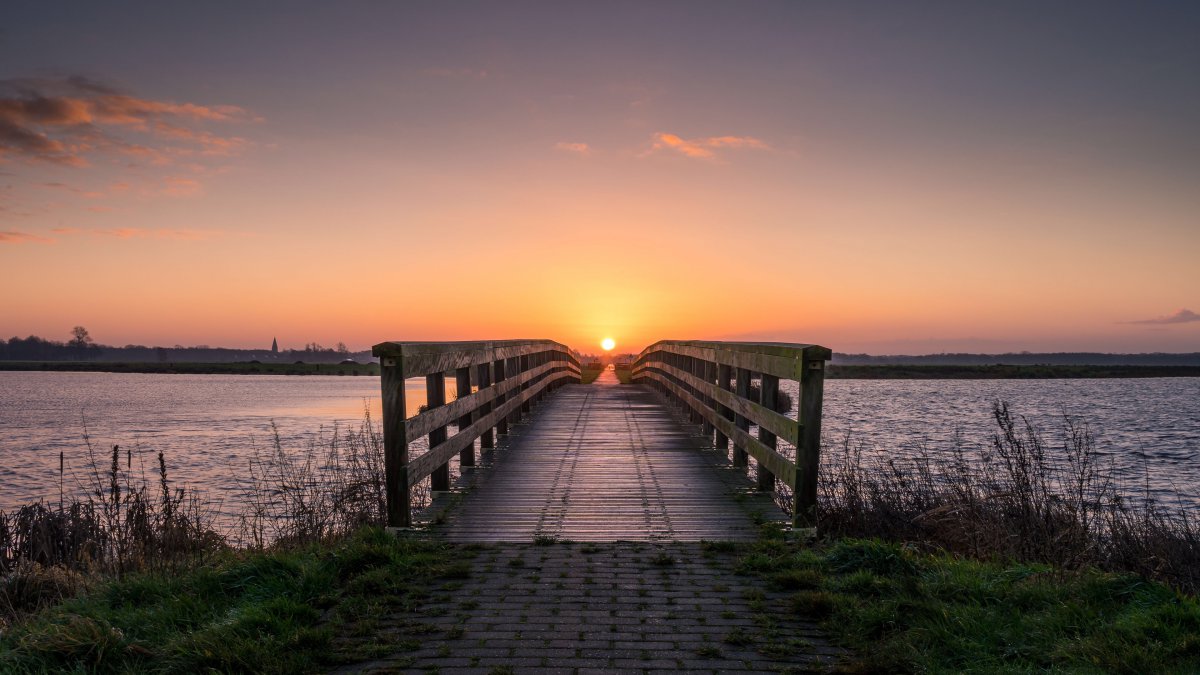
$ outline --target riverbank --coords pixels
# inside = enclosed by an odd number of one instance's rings
[[[92,584],[83,594],[29,615],[0,630],[0,672],[249,671],[267,673],[362,672],[373,668],[462,667],[514,673],[529,668],[690,668],[706,673],[745,668],[747,664],[803,664],[810,669],[849,672],[1029,672],[1037,670],[1186,673],[1200,655],[1200,603],[1165,586],[1131,575],[1057,569],[1048,565],[970,561],[874,540],[835,540],[808,546],[766,529],[757,544],[581,544],[547,541],[486,546],[445,544],[421,532],[395,537],[378,528],[365,528],[343,539],[262,552],[229,552],[168,572],[140,573]]]
[[[250,362],[228,363],[170,362],[83,362],[61,361],[0,361],[0,371],[95,372],[110,373],[184,374],[284,375],[379,376],[380,371],[378,363],[266,363]]]

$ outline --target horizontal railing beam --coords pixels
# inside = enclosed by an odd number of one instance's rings
[[[496,425],[499,420],[511,414],[527,401],[534,397],[549,385],[562,379],[574,377],[569,373],[564,371],[552,374],[538,381],[518,395],[506,401],[459,433],[430,449],[425,453],[409,461],[407,467],[407,478],[409,487],[415,485],[472,443],[486,430]]]
[[[410,443],[424,436],[434,429],[453,423],[459,418],[502,395],[543,374],[561,368],[568,371],[560,362],[549,362],[518,375],[464,396],[460,394],[457,399],[447,404],[426,410],[409,419],[406,426],[407,439]]]
[[[656,368],[677,378],[693,388],[699,390],[701,394],[712,398],[750,420],[757,425],[764,428],[793,445],[798,443],[802,427],[800,423],[749,399],[742,398],[729,391],[719,388],[713,383],[702,380],[692,374],[665,363],[656,363],[648,368]]]
[[[758,462],[772,472],[775,476],[789,485],[794,485],[797,473],[795,464],[774,450],[761,443],[758,439],[736,426],[735,422],[729,420],[712,409],[704,405],[685,389],[658,372],[650,371],[647,376],[658,382],[687,404],[695,409],[716,428],[724,433]]]

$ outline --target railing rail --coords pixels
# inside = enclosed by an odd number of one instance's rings
[[[748,457],[754,457],[758,465],[758,487],[762,490],[775,490],[777,479],[790,487],[793,494],[793,526],[808,530],[816,527],[816,504],[825,363],[831,358],[831,351],[823,346],[799,344],[685,341],[660,341],[643,350],[633,365],[632,381],[648,383],[689,410],[693,422],[701,423],[704,434],[713,436],[716,448],[727,450],[733,441],[732,463],[736,467],[748,467]],[[797,381],[799,397],[796,420],[777,411],[780,379]],[[782,439],[797,449],[794,462],[778,452],[778,439]],[[759,427],[758,439],[748,433],[752,424]],[[761,385],[752,393],[751,381],[757,379]]]
[[[509,424],[529,411],[532,403],[564,383],[580,381],[580,365],[565,345],[549,340],[512,340],[477,342],[385,342],[373,346],[373,355],[380,358],[388,526],[407,527],[412,525],[411,488],[428,476],[433,491],[448,491],[450,484],[449,461],[458,453],[461,466],[475,465],[474,441],[479,439],[481,450],[494,447],[495,434],[507,434]],[[407,418],[405,380],[425,376],[426,405],[417,415]],[[415,458],[409,459],[409,444],[426,435],[429,440],[429,450]],[[452,403],[445,400],[445,381],[448,374],[454,377],[458,396]],[[457,426],[457,434],[446,436],[450,424]]]

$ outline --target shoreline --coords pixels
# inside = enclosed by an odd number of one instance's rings
[[[1195,377],[1200,377],[1200,366],[1085,365],[829,365],[826,374],[827,379],[893,380],[898,379],[926,380],[960,379],[1101,379]],[[141,362],[9,361],[0,361],[0,372],[80,372],[168,374],[296,375],[345,376],[380,376],[378,363],[352,364],[330,363],[224,363],[178,362],[159,363]]]

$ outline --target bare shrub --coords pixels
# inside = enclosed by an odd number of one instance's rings
[[[988,447],[970,454],[959,440],[948,455],[934,456],[921,446],[902,460],[880,453],[864,459],[864,448],[844,438],[839,452],[824,454],[818,506],[822,533],[828,536],[863,536],[899,540],[979,558],[997,557],[1050,563],[1067,568],[1090,566],[1139,573],[1193,592],[1200,590],[1200,531],[1183,508],[1171,513],[1150,501],[1136,507],[1119,493],[1086,425],[1064,415],[1061,445],[1050,445],[1028,419],[1014,417],[1006,403],[996,401],[992,412],[997,428]]]
[[[248,510],[241,518],[242,544],[260,548],[273,544],[318,541],[342,535],[368,524],[383,524],[386,520],[386,496],[384,475],[382,438],[367,412],[358,427],[345,430],[336,424],[330,437],[317,439],[300,450],[290,450],[284,447],[274,426],[271,446],[264,452],[256,452],[249,465],[248,479],[245,487]]]

